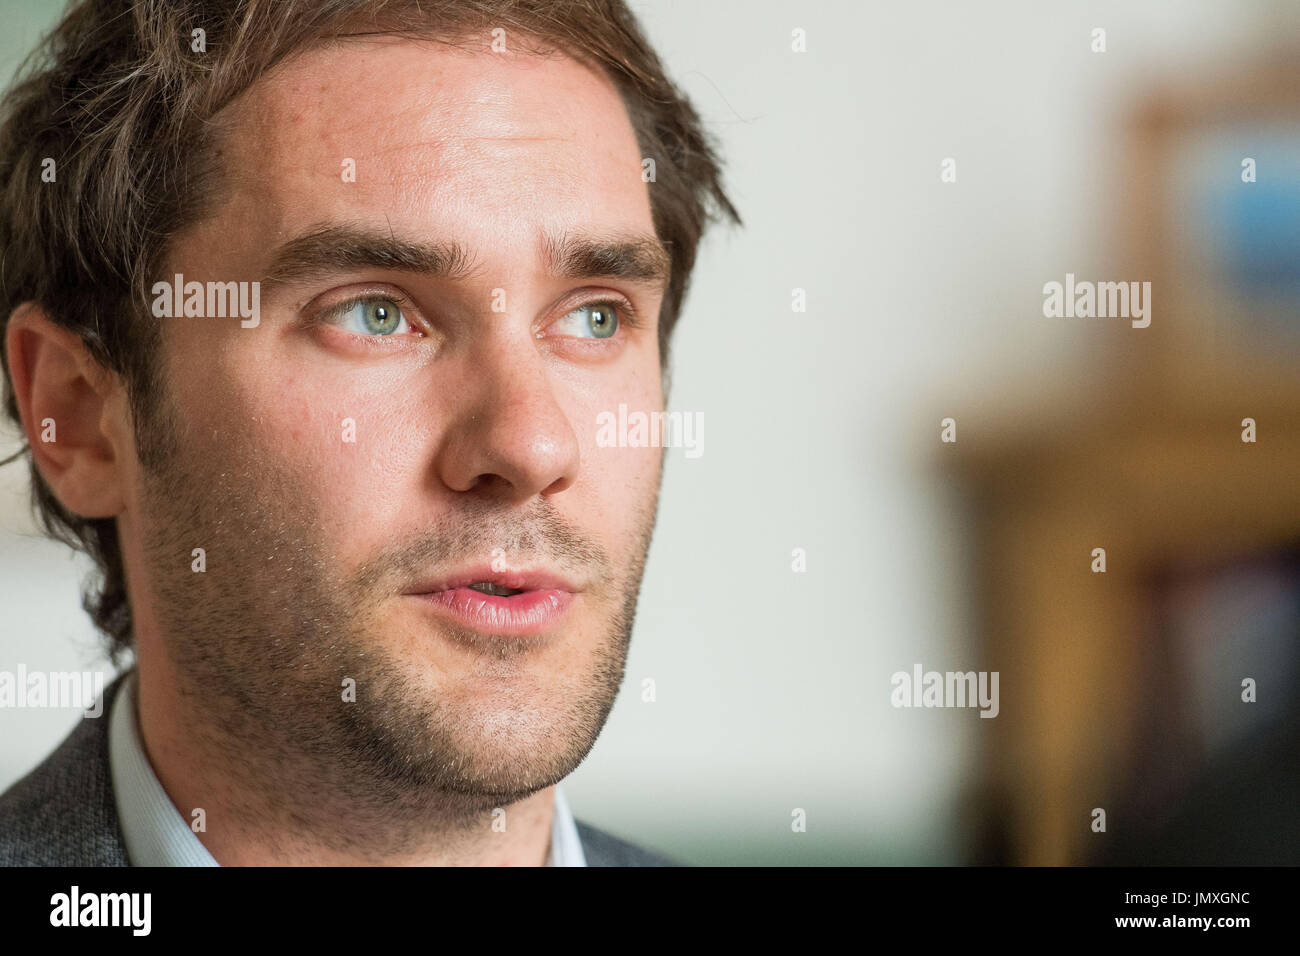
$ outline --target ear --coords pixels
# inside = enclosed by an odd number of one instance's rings
[[[40,305],[30,301],[17,307],[9,318],[6,336],[6,354],[24,431],[41,475],[62,504],[73,513],[88,518],[114,518],[125,509],[127,478],[124,469],[133,453],[125,391],[117,376],[97,363],[77,335],[53,323]]]

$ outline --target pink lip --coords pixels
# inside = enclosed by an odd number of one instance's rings
[[[416,595],[448,614],[464,625],[480,631],[513,636],[521,636],[544,632],[555,627],[574,598],[573,593],[552,589],[528,591],[508,597],[492,596],[466,588],[455,589]]]
[[[514,571],[500,572],[485,567],[456,573],[418,586],[405,593],[424,601],[441,613],[474,630],[509,636],[524,636],[552,630],[558,625],[576,596],[576,587],[565,579],[543,572]],[[473,583],[491,583],[522,592],[511,596],[488,595],[469,588]]]

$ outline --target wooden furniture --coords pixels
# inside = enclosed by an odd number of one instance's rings
[[[1109,816],[1106,835],[1091,832],[1092,808],[1107,807],[1131,765],[1144,721],[1172,684],[1156,677],[1177,673],[1177,664],[1153,639],[1151,582],[1172,568],[1216,564],[1300,542],[1300,348],[1284,327],[1272,337],[1251,326],[1252,306],[1194,263],[1196,241],[1206,238],[1188,217],[1176,169],[1190,143],[1224,146],[1249,156],[1251,128],[1300,129],[1300,59],[1295,54],[1225,82],[1219,77],[1158,94],[1139,110],[1130,126],[1133,168],[1114,205],[1131,213],[1131,234],[1106,278],[1153,281],[1153,322],[1143,330],[1115,320],[1094,335],[1080,374],[1064,376],[1049,401],[1041,391],[1013,397],[1002,411],[965,416],[959,443],[943,464],[966,494],[973,531],[973,592],[980,598],[981,668],[1001,670],[1001,716],[978,729],[984,748],[981,818],[986,829],[972,862],[1069,865],[1088,861],[1102,842],[1124,832],[1125,821]],[[1257,422],[1258,442],[1242,443],[1242,419]],[[1092,573],[1092,550],[1105,547],[1107,571]],[[1260,167],[1260,180],[1279,170]]]

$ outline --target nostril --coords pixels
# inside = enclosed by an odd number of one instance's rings
[[[542,497],[548,497],[564,491],[571,487],[574,481],[572,476],[566,475],[557,479],[549,486],[541,491]]]

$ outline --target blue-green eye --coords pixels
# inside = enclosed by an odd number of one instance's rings
[[[375,336],[388,336],[410,331],[410,326],[398,303],[389,298],[375,296],[344,303],[332,310],[326,319],[355,334]]]
[[[574,309],[560,320],[560,324],[569,334],[583,338],[609,338],[615,335],[619,326],[619,307],[611,302],[593,302]]]

